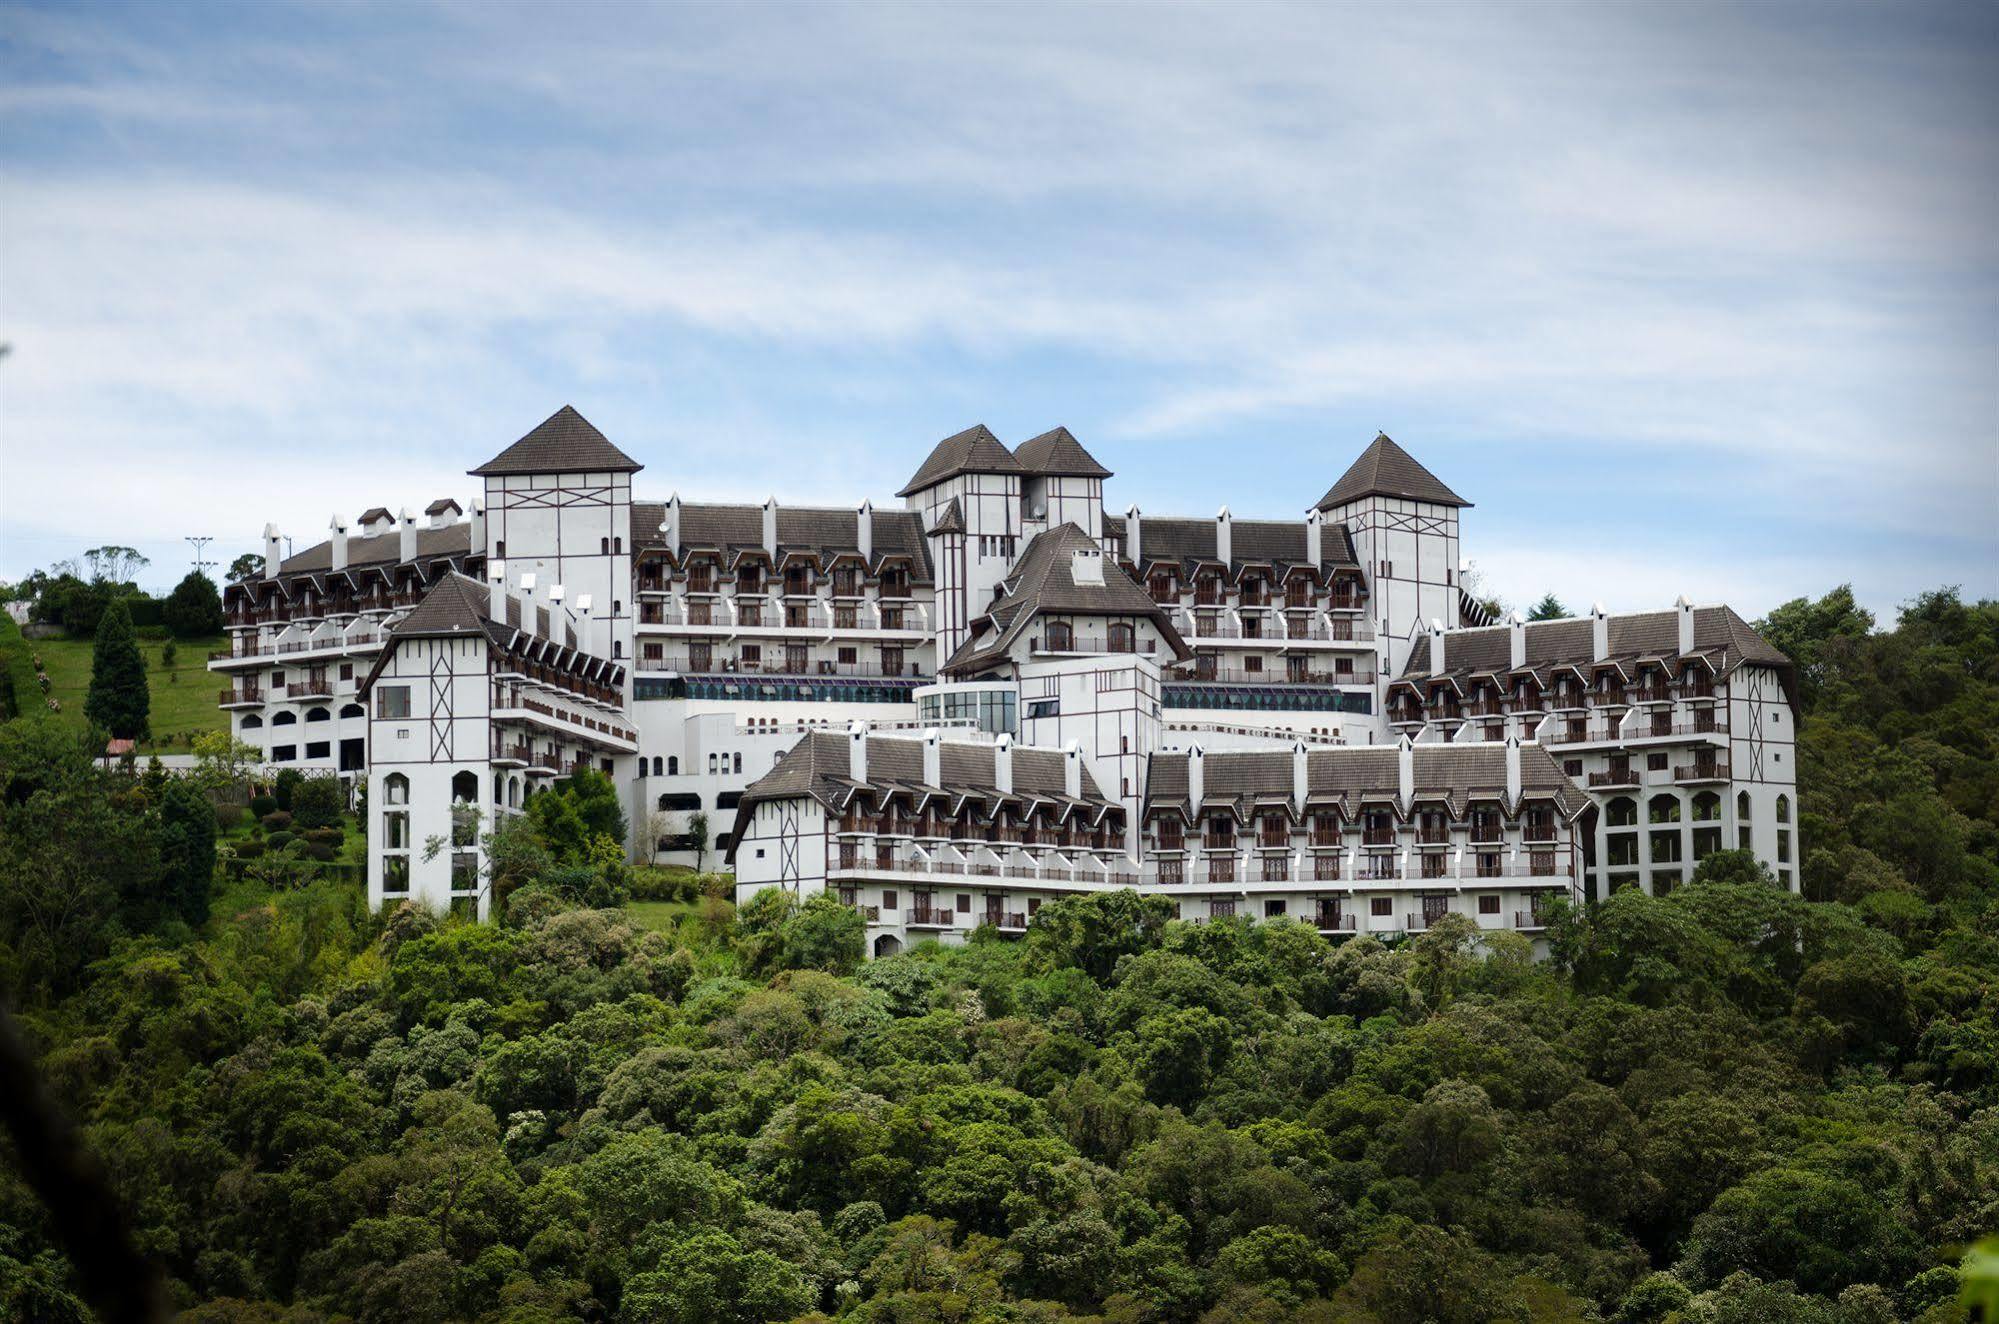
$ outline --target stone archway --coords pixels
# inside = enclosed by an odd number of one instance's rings
[[[873,950],[873,956],[878,959],[895,955],[900,953],[902,949],[902,941],[892,934],[882,934],[875,939]]]

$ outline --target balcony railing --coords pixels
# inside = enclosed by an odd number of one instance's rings
[[[1591,788],[1636,786],[1639,782],[1640,775],[1634,767],[1624,767],[1589,773],[1588,783]]]
[[[1292,670],[1288,669],[1256,671],[1243,669],[1201,666],[1197,663],[1193,670],[1180,672],[1169,677],[1170,681],[1186,683],[1264,685],[1307,684],[1351,686],[1372,684],[1375,678],[1373,668],[1355,667],[1352,671]]]
[[[1711,761],[1702,761],[1690,766],[1674,766],[1673,777],[1676,782],[1723,781],[1730,779],[1730,769],[1728,760],[1722,759]]]
[[[905,662],[898,668],[889,669],[875,663],[846,663],[828,659],[772,659],[749,662],[723,657],[697,658],[685,655],[664,655],[636,659],[635,669],[646,672],[676,672],[695,675],[879,678],[927,678],[928,674],[916,662]]]
[[[265,701],[264,691],[254,685],[220,690],[219,705],[224,706],[261,703]]]
[[[945,928],[952,927],[954,923],[954,911],[947,909],[938,909],[927,907],[914,907],[909,913],[906,922],[910,927],[926,927]]]

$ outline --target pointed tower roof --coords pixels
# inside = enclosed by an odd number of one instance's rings
[[[895,495],[905,497],[933,486],[959,474],[966,472],[1016,474],[1025,472],[1014,454],[982,423],[940,441],[904,488]]]
[[[1317,504],[1316,509],[1325,510],[1368,495],[1380,495],[1418,500],[1441,505],[1468,507],[1473,505],[1459,496],[1384,433],[1379,435]]]
[[[1057,428],[1019,444],[1014,453],[1021,466],[1029,472],[1049,476],[1067,476],[1106,479],[1113,475],[1089,454],[1065,426]]]
[[[644,467],[619,450],[572,406],[566,404],[545,421],[485,464],[468,472],[474,476],[588,472],[635,472]]]

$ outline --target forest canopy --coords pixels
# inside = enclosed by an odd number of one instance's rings
[[[1363,936],[1335,944],[1293,921],[1178,923],[1161,901],[1121,892],[1045,906],[1022,942],[991,935],[862,965],[860,919],[831,900],[762,895],[737,910],[717,890],[656,927],[572,877],[518,882],[497,925],[459,925],[401,906],[370,915],[354,887],[328,882],[272,893],[235,883],[198,906],[184,896],[188,804],[75,759],[34,722],[0,731],[0,976],[54,1099],[73,1118],[190,1320],[1041,1321],[1556,1321],[1848,1324],[1966,1321],[1964,1256],[1999,1224],[1999,761],[1999,605],[1926,594],[1880,632],[1843,592],[1779,607],[1761,627],[1804,673],[1802,896],[1784,893],[1750,857],[1724,852],[1664,899],[1627,891],[1557,916],[1545,962],[1520,938],[1447,922],[1393,947]],[[15,1163],[0,1166],[0,1315],[84,1319],[83,1284]],[[76,853],[50,880],[52,830]],[[590,840],[563,814],[546,830]]]

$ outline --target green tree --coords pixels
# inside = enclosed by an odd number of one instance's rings
[[[697,872],[705,870],[705,859],[710,843],[710,816],[704,811],[698,810],[691,813],[688,818],[685,835],[697,857]]]
[[[233,559],[225,575],[227,582],[234,584],[260,577],[265,571],[265,557],[256,553],[242,553]]]
[[[1042,907],[1031,922],[1025,943],[1027,965],[1032,970],[1047,971],[1069,966],[1080,968],[1096,980],[1107,980],[1122,956],[1150,950],[1162,943],[1166,925],[1178,915],[1175,902],[1160,896],[1142,896],[1129,888],[1117,891],[1062,898]]]
[[[129,613],[122,599],[111,602],[98,625],[92,659],[92,673],[84,710],[91,721],[118,739],[138,739],[148,735],[150,699],[144,663],[135,641]]]
[[[185,778],[172,778],[165,784],[158,806],[160,824],[159,845],[162,868],[161,884],[164,901],[190,926],[198,929],[207,922],[216,856],[217,823],[212,805],[196,784]]]
[[[1570,614],[1567,608],[1561,602],[1554,593],[1549,592],[1531,607],[1525,618],[1532,621],[1543,621],[1567,618]]]
[[[222,633],[223,615],[220,595],[213,581],[196,569],[184,577],[168,597],[162,609],[162,620],[175,636],[186,639],[210,637]]]
[[[346,796],[338,778],[330,774],[316,774],[306,777],[291,790],[291,808],[295,827],[302,830],[335,826],[339,823],[345,807]]]
[[[1815,601],[1801,597],[1782,604],[1754,624],[1758,634],[1789,656],[1797,668],[1801,702],[1809,710],[1832,668],[1857,640],[1865,639],[1874,628],[1874,616],[1856,603],[1850,585],[1841,585]]]

